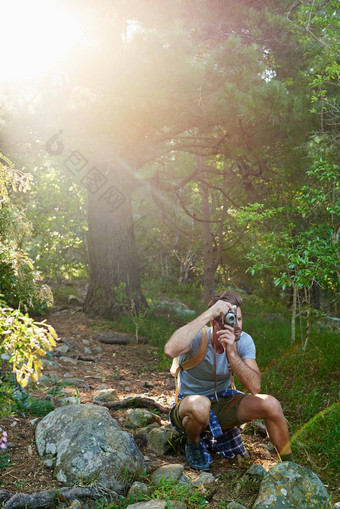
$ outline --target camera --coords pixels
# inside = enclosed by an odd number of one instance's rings
[[[233,305],[233,311],[232,311],[229,309],[227,313],[224,315],[222,320],[224,324],[229,325],[235,327],[237,324],[237,306]]]

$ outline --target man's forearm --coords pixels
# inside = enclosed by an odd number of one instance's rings
[[[241,383],[250,393],[254,395],[260,393],[261,383],[261,379],[260,372],[256,371],[246,364],[236,352],[232,352],[227,354],[228,358],[232,371],[237,377]]]
[[[194,338],[199,332],[211,319],[211,313],[210,309],[208,309],[196,318],[179,329],[176,330],[166,344],[164,348],[164,352],[166,356],[172,359],[183,353],[187,352],[190,348],[191,343]]]
[[[231,303],[225,301],[219,300],[212,306],[195,319],[190,322],[176,331],[165,345],[164,352],[167,357],[173,358],[189,351],[191,343],[194,338],[205,324],[214,319],[218,316],[222,316],[227,313],[228,309],[233,310]]]
[[[190,349],[191,342],[198,333],[211,319],[211,313],[210,309],[208,309],[192,321],[175,331],[174,333],[166,344],[164,348],[164,352],[167,357],[173,358],[178,356],[184,353]]]

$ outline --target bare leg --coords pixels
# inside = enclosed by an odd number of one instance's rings
[[[179,410],[179,416],[181,417],[184,428],[189,441],[192,442],[198,442],[200,434],[205,427],[209,425],[209,415],[211,404],[210,400],[204,396],[196,395],[184,397],[181,403]]]
[[[283,455],[291,454],[291,450],[287,423],[282,411],[281,404],[272,396],[261,394],[255,395],[248,395],[242,399],[238,407],[237,414],[238,419],[242,422],[250,421],[257,418],[266,420],[265,421],[269,437],[271,441],[277,450],[280,456]]]

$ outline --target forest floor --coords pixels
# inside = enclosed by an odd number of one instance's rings
[[[67,308],[52,311],[45,319],[55,328],[59,337],[58,346],[69,343],[74,346],[61,357],[53,356],[53,366],[45,365],[43,375],[55,375],[55,385],[40,385],[30,388],[29,393],[38,398],[52,400],[55,406],[60,406],[62,397],[69,396],[78,397],[81,403],[91,402],[99,388],[114,388],[119,399],[135,396],[150,398],[164,406],[170,407],[174,399],[173,380],[169,372],[158,372],[159,357],[156,348],[146,343],[122,345],[103,344],[94,339],[99,333],[90,319],[77,309]],[[60,483],[54,478],[52,470],[44,465],[37,452],[35,444],[35,429],[37,420],[30,417],[15,416],[1,419],[0,426],[8,432],[9,448],[5,451],[9,458],[7,468],[0,468],[1,480],[0,487],[15,493],[29,493],[61,487]],[[267,439],[251,428],[243,432],[244,443],[250,460],[235,460],[217,459],[212,463],[211,472],[218,481],[216,491],[209,505],[213,508],[223,507],[223,503],[236,498],[249,503],[248,508],[253,503],[255,494],[242,478],[249,465],[253,463],[261,464],[268,471],[278,460]],[[185,463],[182,445],[162,457],[140,447],[142,452],[150,458],[154,469],[166,463]],[[110,410],[112,415],[123,429],[134,432],[125,425],[126,409]],[[68,376],[83,381],[78,387],[66,385]],[[80,360],[70,356],[76,354],[92,359],[96,362]],[[195,474],[186,465],[185,472],[191,476]],[[112,334],[114,330],[100,330],[100,334],[108,333]],[[169,422],[166,414],[162,416],[164,425]],[[84,353],[84,348],[91,350],[92,354]]]

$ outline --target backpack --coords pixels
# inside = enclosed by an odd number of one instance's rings
[[[208,334],[207,336],[208,327],[204,326],[201,330],[202,338],[200,347],[198,351],[190,358],[180,364],[179,361],[179,357],[174,358],[170,369],[170,373],[174,376],[175,380],[175,386],[176,390],[175,395],[175,403],[178,404],[178,395],[179,391],[178,382],[178,375],[179,371],[191,369],[198,365],[204,358],[206,354],[208,345]],[[230,370],[230,376],[232,388],[235,389],[235,385],[232,373]],[[235,342],[235,348],[237,353],[237,342]]]

